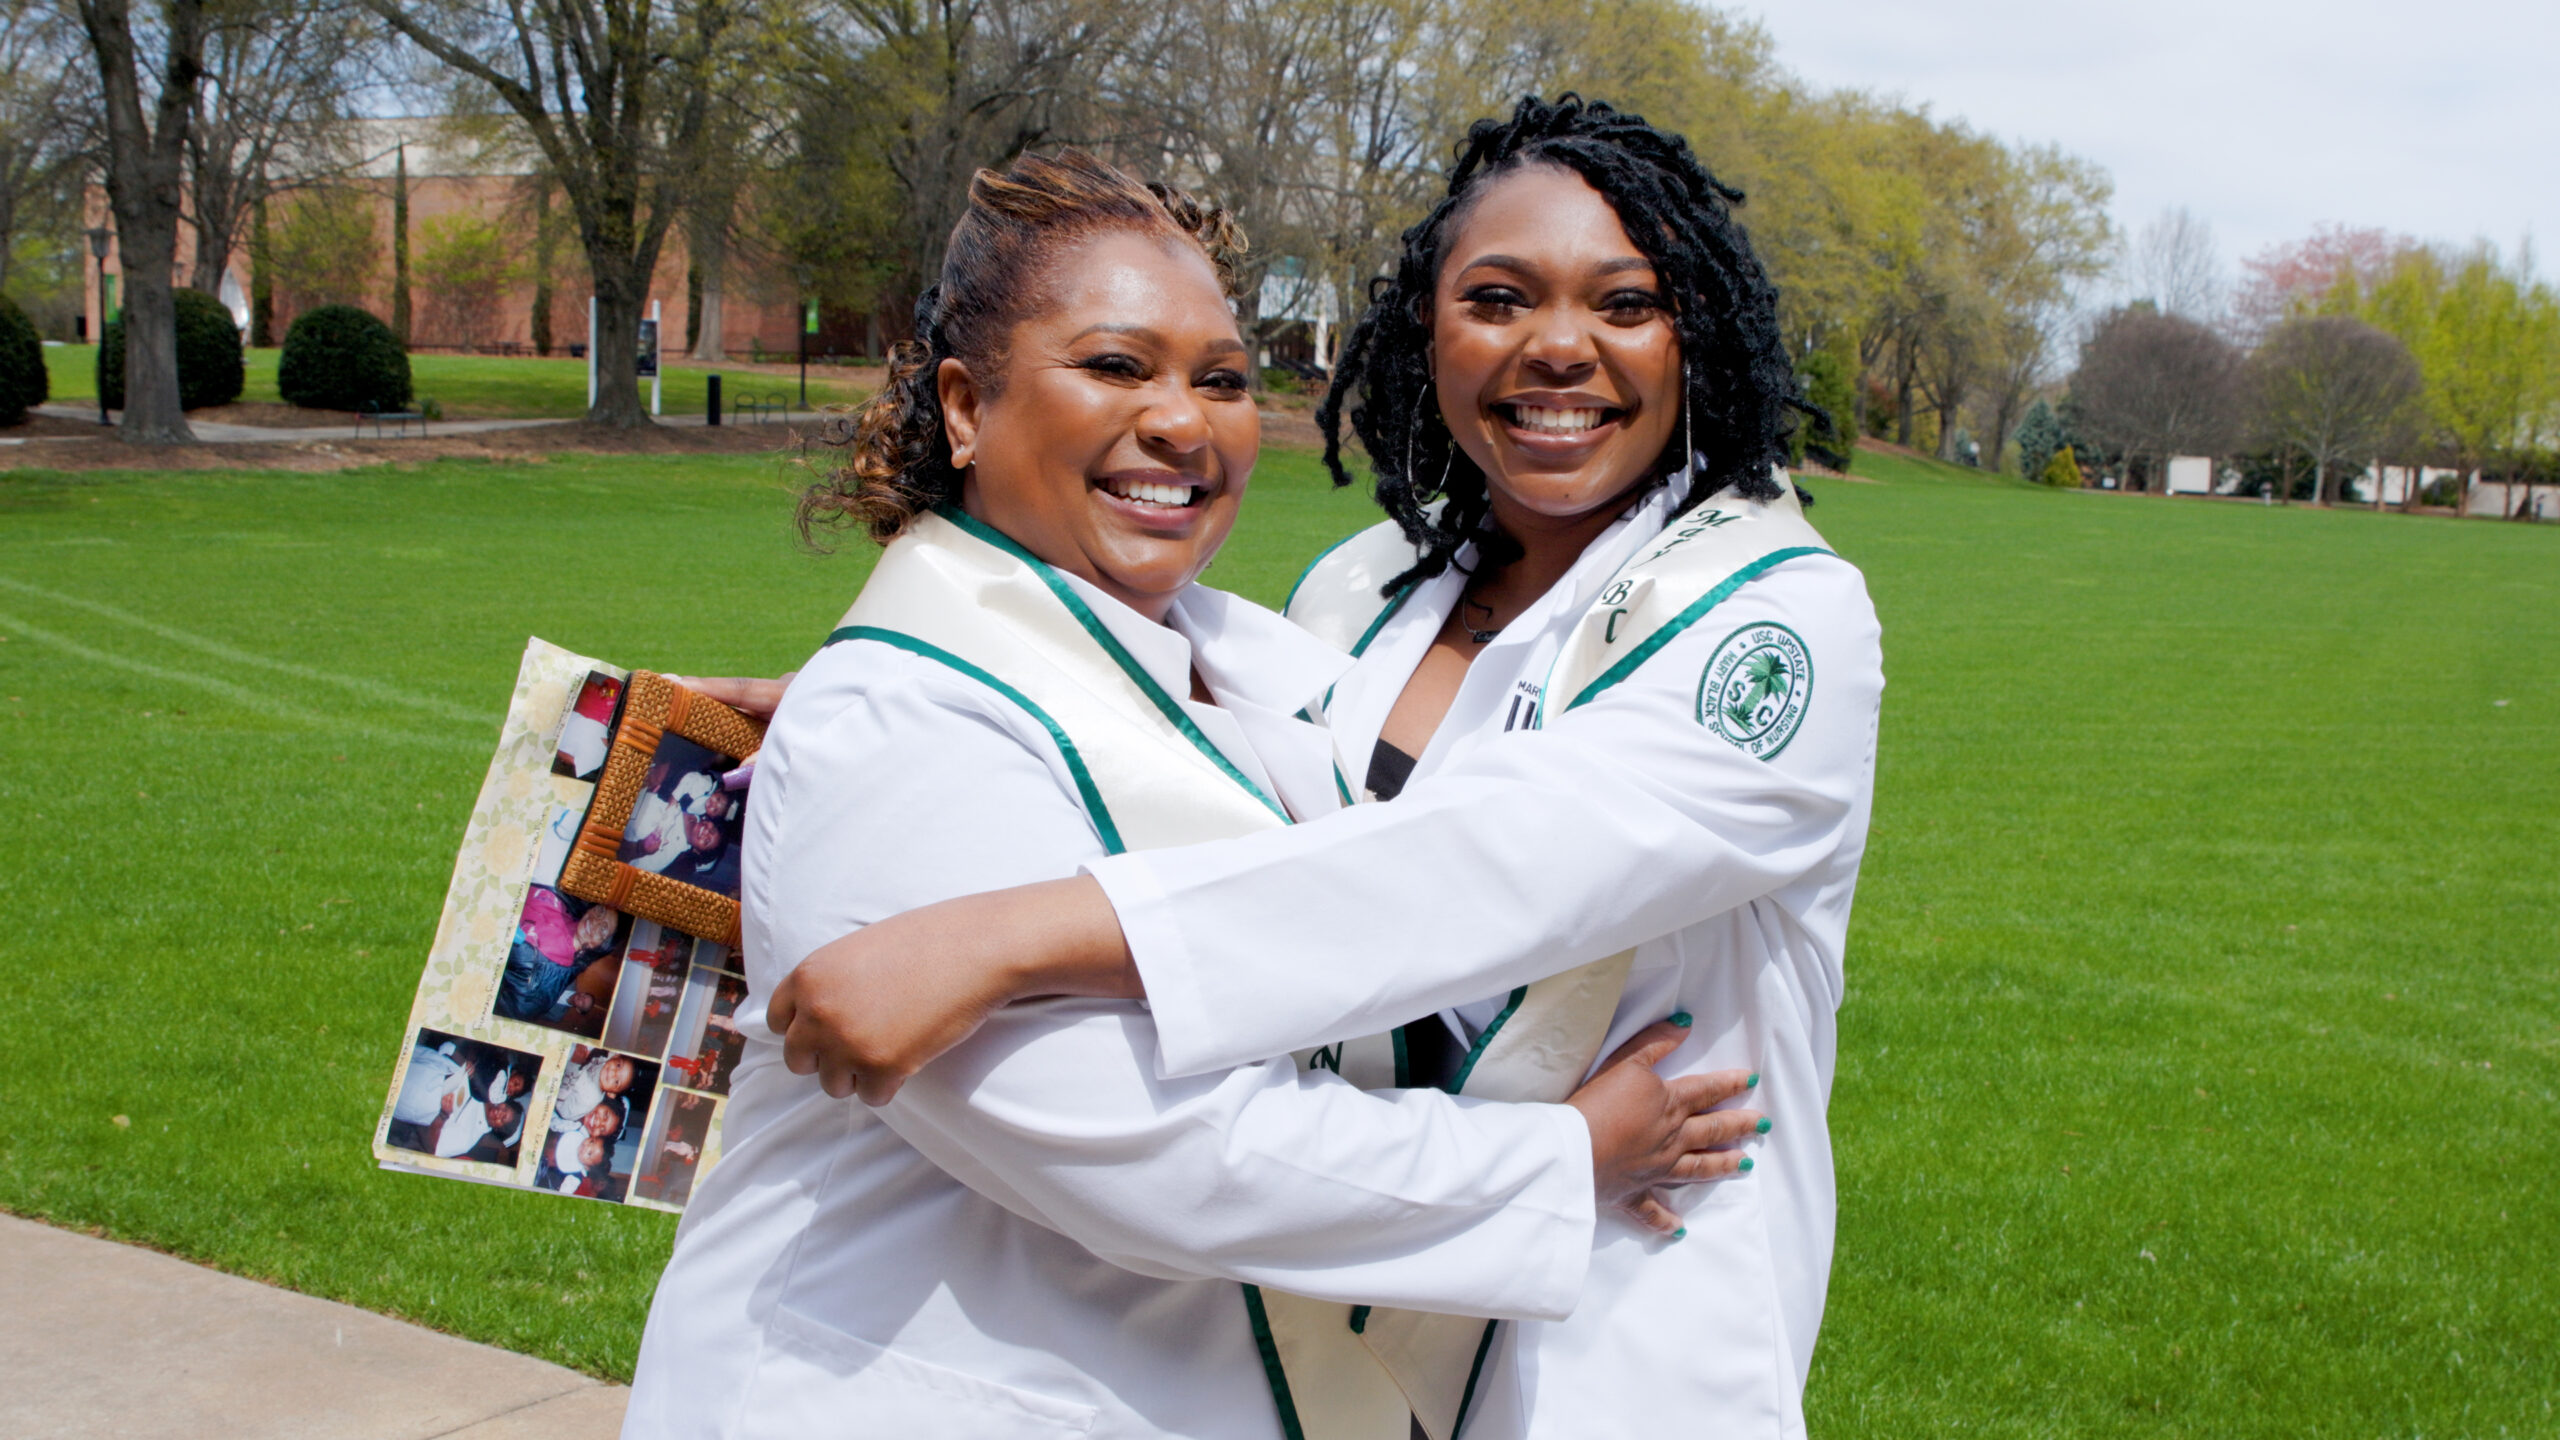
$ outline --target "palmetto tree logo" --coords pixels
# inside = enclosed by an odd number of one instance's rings
[[[1698,719],[1747,752],[1764,759],[1774,756],[1793,738],[1809,702],[1813,671],[1802,639],[1785,625],[1767,623],[1741,627],[1719,645],[1702,676],[1698,699]]]

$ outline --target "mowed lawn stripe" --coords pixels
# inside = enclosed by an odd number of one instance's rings
[[[2560,534],[2546,528],[2044,492],[1909,460],[1862,456],[1871,483],[1814,479],[1816,525],[1867,573],[1886,631],[1887,690],[1873,836],[1852,937],[1833,1114],[1841,1187],[1840,1248],[1808,1405],[1815,1434],[2372,1436],[2554,1434],[2560,1348],[2560,1003],[2550,987],[2560,908]],[[490,733],[446,749],[359,742],[0,629],[0,795],[17,823],[0,831],[1,949],[28,1024],[0,1030],[13,1117],[0,1131],[0,1205],[148,1242],[611,1375],[626,1373],[671,1226],[657,1216],[375,1173],[365,1147]],[[13,587],[13,613],[77,644],[376,726],[444,734],[448,720],[313,675],[393,685],[455,712],[495,716],[526,634],[679,673],[774,673],[806,659],[868,572],[867,543],[810,556],[786,524],[797,473],[751,458],[559,458],[547,464],[439,464],[331,475],[0,477],[0,576],[200,640],[201,645]],[[1215,582],[1276,603],[1309,556],[1374,516],[1357,495],[1329,492],[1308,455],[1268,454]],[[211,645],[313,672],[228,662]]]
[[[469,746],[472,741],[389,728],[311,708],[198,671],[153,664],[128,655],[100,649],[0,612],[0,628],[13,636],[25,638],[81,660],[158,681],[202,690],[250,711],[312,729],[345,732],[389,743],[438,747]]]
[[[402,690],[383,681],[325,671],[245,650],[165,624],[103,602],[53,591],[0,575],[0,587],[34,598],[110,619],[186,648],[193,649],[235,665],[246,665],[351,691],[377,702],[424,711],[438,718],[488,728],[498,725],[503,713],[471,709]]]

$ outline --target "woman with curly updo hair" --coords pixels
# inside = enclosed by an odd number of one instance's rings
[[[1669,1015],[1688,1029],[1661,1068],[1674,1087],[1742,1066],[1756,1083],[1750,1103],[1694,1122],[1710,1149],[1679,1169],[1682,1186],[1632,1194],[1599,1232],[1581,1305],[1568,1320],[1503,1324],[1488,1334],[1454,1409],[1412,1387],[1416,1424],[1443,1440],[1463,1413],[1469,1437],[1532,1435],[1796,1434],[1833,1251],[1834,1181],[1826,1122],[1848,921],[1870,813],[1882,678],[1878,628],[1858,570],[1828,551],[1778,464],[1799,402],[1770,284],[1743,230],[1741,193],[1715,180],[1680,137],[1570,94],[1470,128],[1438,204],[1413,228],[1349,336],[1320,417],[1339,484],[1346,417],[1389,519],[1318,557],[1289,600],[1289,617],[1358,657],[1315,712],[1331,729],[1344,812],[1291,830],[1111,857],[1073,878],[932,906],[828,946],[778,999],[806,1061],[880,1099],[977,1020],[1028,994],[1146,995],[1165,1072],[1184,1075],[1275,1052],[1344,1056],[1387,1036],[1400,1079],[1510,1100],[1554,1099],[1594,1059]],[[1439,1353],[1399,1322],[1379,1349]],[[1274,1376],[1298,1374],[1283,1343]]]
[[[1694,1149],[1682,1130],[1724,1090],[1667,1087],[1639,1064],[1617,1066],[1561,1103],[1483,1104],[1436,1092],[1379,1092],[1281,1058],[1162,1079],[1145,1008],[1127,999],[1074,1000],[1012,1010],[876,1111],[795,1070],[761,1013],[819,945],[876,920],[955,895],[1062,876],[1130,850],[1269,831],[1335,805],[1326,733],[1307,717],[1348,661],[1278,616],[1194,583],[1233,525],[1260,439],[1230,296],[1243,239],[1221,212],[1070,150],[981,174],[886,387],[850,424],[850,461],[803,498],[803,526],[856,525],[886,547],[850,610],[772,714],[745,817],[742,953],[750,989],[717,1161],[696,1186],[642,1344],[626,1437],[1281,1437],[1281,1415],[1261,1397],[1276,1314],[1391,1306],[1501,1317],[1560,1317],[1576,1303],[1601,1187],[1661,1181]],[[1391,1387],[1338,1322],[1339,1348]]]

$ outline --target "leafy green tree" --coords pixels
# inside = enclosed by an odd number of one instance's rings
[[[1807,403],[1820,415],[1805,418],[1790,443],[1798,461],[1807,457],[1836,472],[1847,473],[1854,461],[1856,434],[1855,398],[1849,362],[1831,351],[1819,350],[1807,356],[1799,372]]]
[[[510,237],[496,218],[464,213],[432,218],[421,227],[415,274],[435,343],[453,344],[468,351],[486,347],[501,320],[504,301],[524,274]]]
[[[2397,336],[2416,358],[2424,380],[2424,403],[2433,428],[2465,472],[2500,467],[2513,472],[2551,437],[2560,409],[2560,295],[2532,274],[2526,261],[2509,262],[2484,242],[2462,251],[2418,249],[2401,252],[2388,272],[2369,285],[2352,275],[2331,289],[2323,302],[2324,311],[2361,318]],[[2403,505],[2422,503],[2413,493]]]
[[[373,195],[348,185],[310,189],[296,197],[280,222],[271,225],[267,253],[255,259],[283,297],[286,310],[296,312],[324,305],[353,305],[365,300],[380,265],[382,247]]]

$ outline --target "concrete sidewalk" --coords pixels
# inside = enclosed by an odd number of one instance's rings
[[[190,419],[190,426],[198,441],[206,443],[283,443],[377,437],[370,421],[358,427],[351,420],[318,426],[269,426]],[[424,438],[511,430],[563,423],[556,418],[476,419],[409,423],[405,438]],[[95,407],[50,402],[35,407],[36,413],[62,419],[95,423],[98,413]],[[380,433],[383,439],[404,438],[396,428]],[[108,426],[100,426],[102,437],[114,433]],[[109,414],[120,420],[120,410]]]
[[[284,1291],[159,1255],[0,1214],[0,1432],[13,1440],[307,1440],[608,1440],[618,1432],[628,1392],[551,1364],[424,1329],[345,1305]]]

